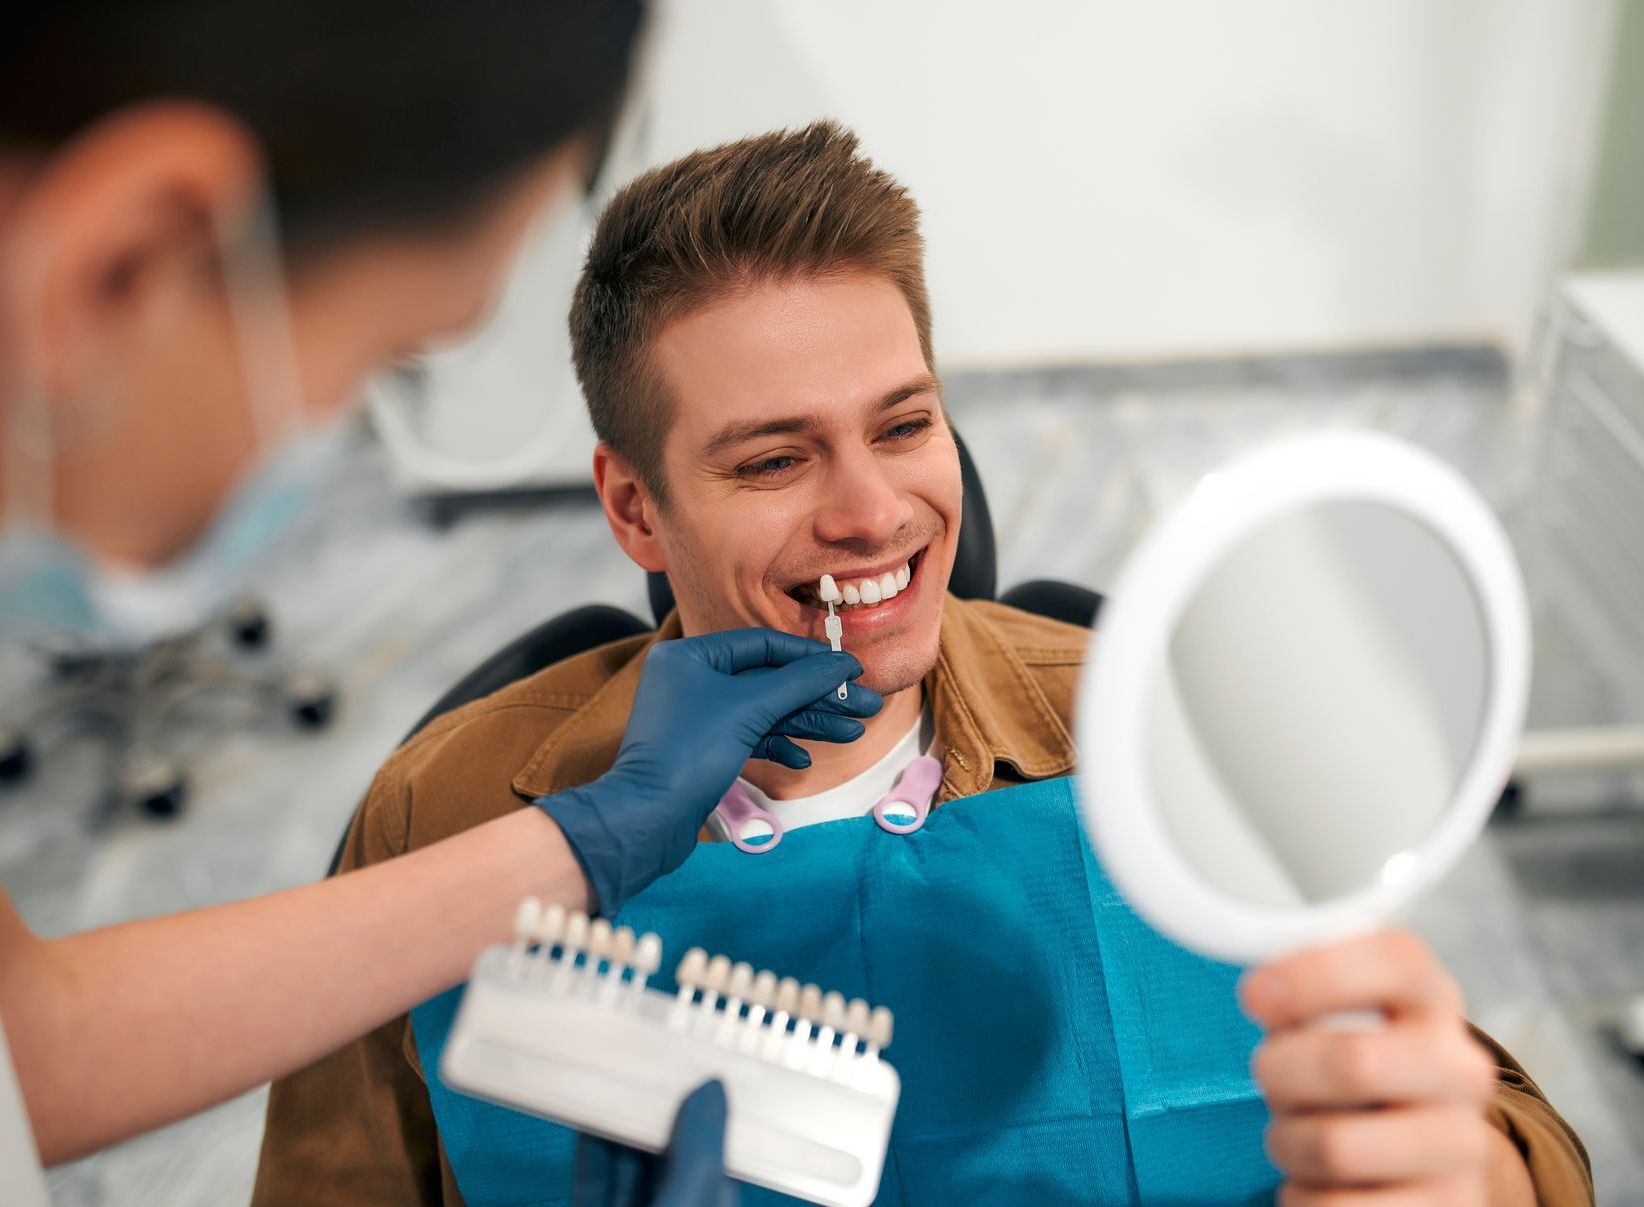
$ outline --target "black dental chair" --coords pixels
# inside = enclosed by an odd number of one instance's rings
[[[649,623],[623,609],[608,605],[586,605],[550,619],[515,639],[462,678],[423,715],[402,740],[403,744],[438,716],[483,697],[569,657],[607,643],[651,631],[675,606],[666,575],[653,572],[648,575],[648,596],[655,623]],[[996,551],[991,517],[982,484],[968,449],[955,431],[962,478],[962,524],[948,591],[964,599],[994,599],[996,595]],[[1094,627],[1104,597],[1090,589],[1057,580],[1030,580],[997,595],[999,601],[1032,613],[1086,627]],[[352,817],[333,855],[327,875],[337,872]]]

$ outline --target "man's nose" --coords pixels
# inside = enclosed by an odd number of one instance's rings
[[[815,530],[818,540],[825,543],[857,543],[872,547],[886,544],[913,516],[912,508],[904,493],[896,487],[879,458],[865,451],[837,461],[825,487],[829,495],[815,515]]]

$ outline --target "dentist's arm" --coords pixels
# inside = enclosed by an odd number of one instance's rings
[[[766,630],[745,630],[658,644],[650,654],[618,761],[599,781],[384,864],[260,898],[48,940],[36,938],[0,892],[0,1013],[39,1148],[46,1164],[62,1161],[188,1115],[312,1062],[463,978],[482,947],[507,937],[516,904],[525,895],[607,913],[688,856],[697,830],[749,756],[801,765],[807,757],[790,737],[853,741],[880,698],[859,685],[843,703],[833,696],[838,682],[861,674],[861,664],[818,643]]]

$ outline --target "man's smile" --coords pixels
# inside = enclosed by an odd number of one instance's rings
[[[902,623],[925,593],[920,568],[929,543],[908,556],[865,565],[843,566],[830,572],[844,598],[834,606],[844,625],[847,642],[853,632],[860,638],[883,632]],[[786,588],[786,594],[797,606],[789,612],[793,619],[790,630],[810,635],[820,634],[827,609],[819,594],[820,576],[796,582]]]

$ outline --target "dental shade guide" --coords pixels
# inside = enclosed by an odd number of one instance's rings
[[[891,1011],[831,992],[693,947],[677,967],[678,993],[664,993],[645,984],[661,968],[661,939],[533,900],[520,904],[511,941],[485,951],[474,968],[447,1041],[440,1072],[451,1087],[654,1153],[665,1149],[679,1103],[704,1080],[715,1076],[727,1085],[726,1169],[734,1177],[832,1207],[868,1207],[877,1190],[900,1088],[898,1076],[879,1056],[890,1037]]]
[[[824,574],[819,581],[819,596],[826,605],[828,613],[824,628],[833,652],[842,652],[842,622],[835,611],[835,605],[844,598],[842,593],[831,575]],[[842,701],[848,699],[847,686],[844,682],[837,688],[837,698]]]

